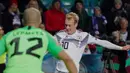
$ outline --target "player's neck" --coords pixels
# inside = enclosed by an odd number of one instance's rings
[[[67,35],[72,35],[76,33],[76,30],[74,31],[70,34]]]
[[[38,26],[35,25],[37,24],[26,24],[26,26],[32,26],[37,28]]]

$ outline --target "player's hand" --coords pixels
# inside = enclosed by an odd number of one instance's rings
[[[130,45],[127,45],[123,47],[122,50],[130,50]]]

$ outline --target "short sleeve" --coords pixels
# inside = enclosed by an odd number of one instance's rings
[[[56,43],[56,39],[55,41],[52,36],[48,33],[47,32],[48,42],[49,40],[48,45],[48,51],[53,55],[56,57],[58,57],[58,55],[63,49],[61,46]]]
[[[6,42],[5,41],[6,37],[4,35],[0,40],[0,55],[4,54],[6,51],[6,46],[5,48],[6,44],[5,46]]]

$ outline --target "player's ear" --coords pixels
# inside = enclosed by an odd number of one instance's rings
[[[42,19],[40,17],[40,25],[42,23]]]
[[[36,26],[40,27],[41,24],[42,26],[42,19],[40,18]]]
[[[75,27],[79,26],[78,25],[78,23],[75,23]]]

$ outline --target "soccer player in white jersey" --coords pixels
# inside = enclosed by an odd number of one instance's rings
[[[105,40],[101,40],[94,37],[89,34],[90,33],[80,31],[76,29],[77,25],[78,25],[79,17],[77,16],[78,15],[72,12],[68,13],[66,16],[65,25],[66,29],[65,30],[61,30],[61,31],[55,34],[55,38],[64,49],[67,53],[73,60],[75,63],[78,70],[79,70],[79,63],[81,59],[82,55],[87,44],[97,44],[110,49],[121,50],[128,50],[130,47],[130,45],[124,46],[125,47],[118,46],[109,42]],[[68,73],[68,71],[63,61],[59,60],[57,63],[56,68],[56,72],[54,73]]]

